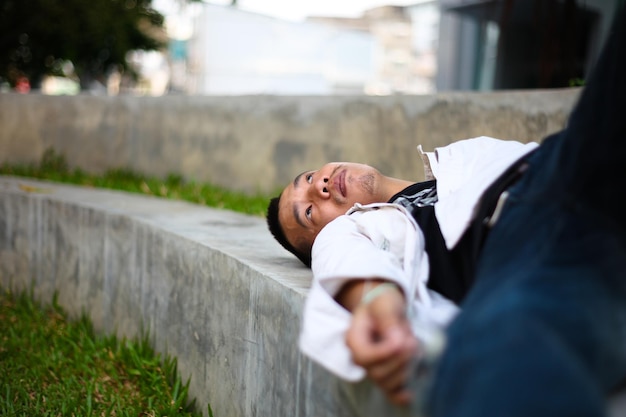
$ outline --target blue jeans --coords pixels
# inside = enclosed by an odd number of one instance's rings
[[[565,130],[547,139],[529,159],[529,168],[520,181],[509,189],[510,195],[500,218],[487,237],[478,265],[476,282],[462,305],[462,312],[449,329],[448,347],[441,358],[427,402],[428,415],[435,417],[474,416],[478,417],[605,416],[607,394],[626,379],[626,113],[626,16],[622,9],[593,73],[585,88]]]

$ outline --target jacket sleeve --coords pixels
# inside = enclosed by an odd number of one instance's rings
[[[438,201],[434,208],[446,245],[450,249],[456,245],[472,219],[476,207],[484,191],[513,163],[526,154],[537,148],[537,143],[524,143],[481,136],[476,138],[457,141],[447,146],[438,148],[433,152],[425,152],[418,146],[422,160],[427,160],[427,166],[437,180]]]
[[[440,304],[433,305],[425,285],[428,274],[428,261],[425,253],[422,234],[409,216],[400,208],[387,206],[339,217],[324,228],[318,236],[313,247],[312,266],[314,278],[305,306],[299,344],[302,352],[337,376],[349,381],[357,381],[365,376],[364,370],[352,362],[349,350],[345,343],[345,333],[349,326],[351,317],[350,313],[337,303],[333,297],[348,280],[359,279],[380,278],[394,282],[413,300],[407,300],[422,306],[418,310],[423,315]]]

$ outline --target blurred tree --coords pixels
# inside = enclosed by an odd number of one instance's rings
[[[26,76],[34,87],[38,87],[44,75],[62,75],[65,61],[71,61],[82,88],[86,88],[94,79],[103,81],[110,69],[117,68],[134,75],[126,60],[127,52],[134,50],[157,50],[165,45],[166,37],[163,27],[163,16],[151,7],[152,0],[0,0],[0,77],[5,78],[13,87],[21,77]]]

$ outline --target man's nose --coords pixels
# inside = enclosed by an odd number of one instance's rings
[[[329,181],[328,177],[321,176],[313,179],[315,180],[311,183],[310,192],[314,195],[325,199],[330,197],[328,189],[328,181]]]

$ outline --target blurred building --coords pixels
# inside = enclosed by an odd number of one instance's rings
[[[584,80],[596,59],[617,8],[625,0],[440,0],[441,14],[438,54],[437,90],[483,90],[568,87]]]
[[[369,9],[359,18],[323,17],[313,16],[302,22],[292,22],[240,10],[235,7],[201,4],[193,19],[191,35],[188,39],[172,39],[169,52],[171,73],[170,91],[197,94],[227,95],[234,94],[321,94],[422,94],[435,92],[437,38],[439,17],[438,0],[418,0],[410,7],[386,6]]]
[[[383,6],[370,9],[357,18],[310,16],[305,22],[292,22],[241,10],[235,7],[196,3],[193,21],[188,25],[179,25],[190,33],[187,37],[171,40],[169,51],[170,92],[222,95],[241,94],[295,94],[308,95],[357,94],[425,94],[450,90],[480,90],[558,88],[582,83],[596,59],[618,5],[626,0],[416,0],[408,6]]]
[[[291,22],[240,10],[234,7],[203,4],[200,13],[195,17],[193,36],[187,41],[186,64],[186,80],[181,89],[187,93],[220,95],[229,94],[302,94],[306,95],[351,94],[363,94],[365,85],[373,78],[374,70],[372,58],[374,51],[374,44],[372,35],[364,31],[345,28],[339,28],[312,22]]]
[[[435,92],[436,60],[436,49],[438,33],[439,9],[437,0],[421,0],[410,6],[384,6],[368,9],[360,18],[309,17],[306,21],[322,23],[341,28],[351,28],[369,33],[373,39],[374,47],[373,59],[374,75],[365,87],[364,92],[368,94],[423,94]]]

